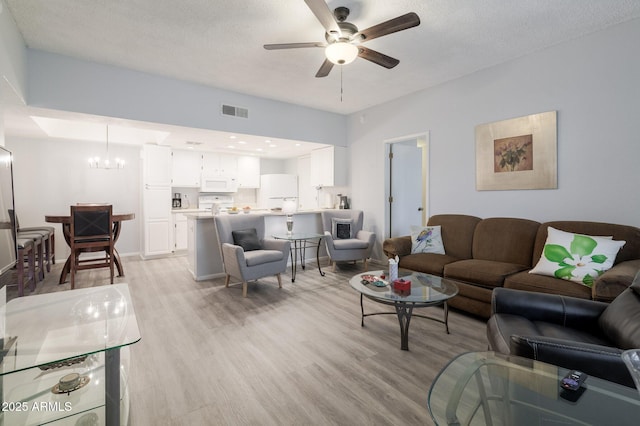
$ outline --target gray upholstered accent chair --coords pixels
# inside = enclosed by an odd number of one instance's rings
[[[226,275],[225,287],[229,286],[231,277],[240,279],[243,285],[243,298],[247,295],[248,281],[253,281],[266,276],[275,275],[281,288],[281,273],[286,270],[290,249],[290,242],[285,240],[265,239],[265,221],[262,215],[243,214],[241,215],[221,215],[215,217],[215,225],[221,247],[221,251]]]
[[[324,232],[327,251],[335,271],[336,262],[342,262],[363,260],[366,271],[368,267],[367,262],[371,254],[375,241],[376,237],[374,233],[362,230],[363,226],[363,212],[360,210],[350,210],[325,210],[321,212],[322,222]]]

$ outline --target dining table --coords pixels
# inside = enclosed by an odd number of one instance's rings
[[[70,239],[71,217],[69,213],[65,215],[45,215],[45,221],[49,223],[55,223],[62,224],[63,235],[66,242],[70,247]],[[114,213],[112,216],[114,240],[114,245],[117,241],[121,231],[121,223],[124,221],[133,220],[135,217],[135,213]],[[72,260],[72,254],[70,254],[65,263],[60,275],[59,284],[63,284],[67,279],[67,275],[69,274]],[[114,264],[120,277],[124,276],[124,272],[121,260],[118,251],[114,247]]]

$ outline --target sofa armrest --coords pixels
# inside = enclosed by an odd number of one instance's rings
[[[621,357],[622,350],[618,348],[554,338],[536,336],[534,337],[513,335],[510,342],[511,354],[563,367],[568,369],[584,371],[588,374],[628,386],[633,387],[634,383]]]
[[[356,238],[360,240],[367,241],[370,247],[372,247],[375,242],[375,233],[369,231],[359,230],[356,234]]]
[[[617,264],[597,278],[592,287],[592,299],[606,302],[610,302],[627,288],[633,281],[640,268],[640,259],[635,259],[621,262]]]
[[[399,237],[389,238],[385,239],[383,243],[383,250],[385,254],[388,258],[393,258],[396,256],[400,257],[405,256],[411,253],[411,236],[403,236]]]
[[[608,304],[590,300],[552,294],[532,292],[499,287],[494,289],[492,293],[492,313],[499,313],[517,315],[532,321],[542,321],[582,330],[588,330],[597,327],[598,319]]]
[[[270,250],[275,250],[282,251],[288,254],[290,247],[290,241],[282,239],[281,240],[275,239],[264,239],[262,242],[263,249]]]

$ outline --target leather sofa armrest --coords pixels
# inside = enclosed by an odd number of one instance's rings
[[[393,258],[396,256],[400,257],[405,256],[411,253],[411,236],[403,236],[399,237],[389,238],[385,239],[383,243],[383,250],[385,254],[388,258]]]
[[[592,299],[606,302],[610,302],[627,288],[633,281],[636,275],[640,270],[640,259],[635,259],[621,262],[617,264],[597,278],[592,287]]]
[[[510,342],[511,354],[563,367],[568,369],[584,371],[588,374],[628,386],[634,387],[633,381],[621,357],[622,351],[618,348],[554,338],[536,336],[534,337],[513,335]]]
[[[494,288],[492,295],[492,313],[498,313],[518,315],[532,321],[542,321],[582,330],[592,330],[597,327],[598,319],[608,304],[601,302],[553,294],[530,292],[506,288]]]

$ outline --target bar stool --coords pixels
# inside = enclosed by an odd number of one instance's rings
[[[14,210],[10,209],[8,210],[11,222],[15,225],[16,230],[19,236],[23,232],[30,233],[36,233],[42,236],[44,244],[44,252],[46,263],[46,269],[49,273],[51,268],[51,263],[55,264],[55,228],[50,226],[38,226],[23,228],[21,227],[17,216]]]
[[[22,297],[24,294],[25,283],[28,283],[32,291],[35,290],[35,252],[33,239],[29,238],[17,238],[16,243],[18,250],[18,258],[16,263],[18,287],[18,296]],[[28,267],[28,278],[25,282],[25,272],[24,268],[25,260],[27,261]]]
[[[35,288],[35,282],[40,280],[44,280],[44,276],[45,274],[43,249],[44,245],[44,239],[42,235],[38,233],[30,233],[25,232],[21,233],[18,233],[17,238],[19,240],[32,240],[33,244],[33,252],[35,256],[34,262],[34,266],[36,269],[36,275],[34,275],[34,290]],[[37,266],[35,265],[37,262]]]

